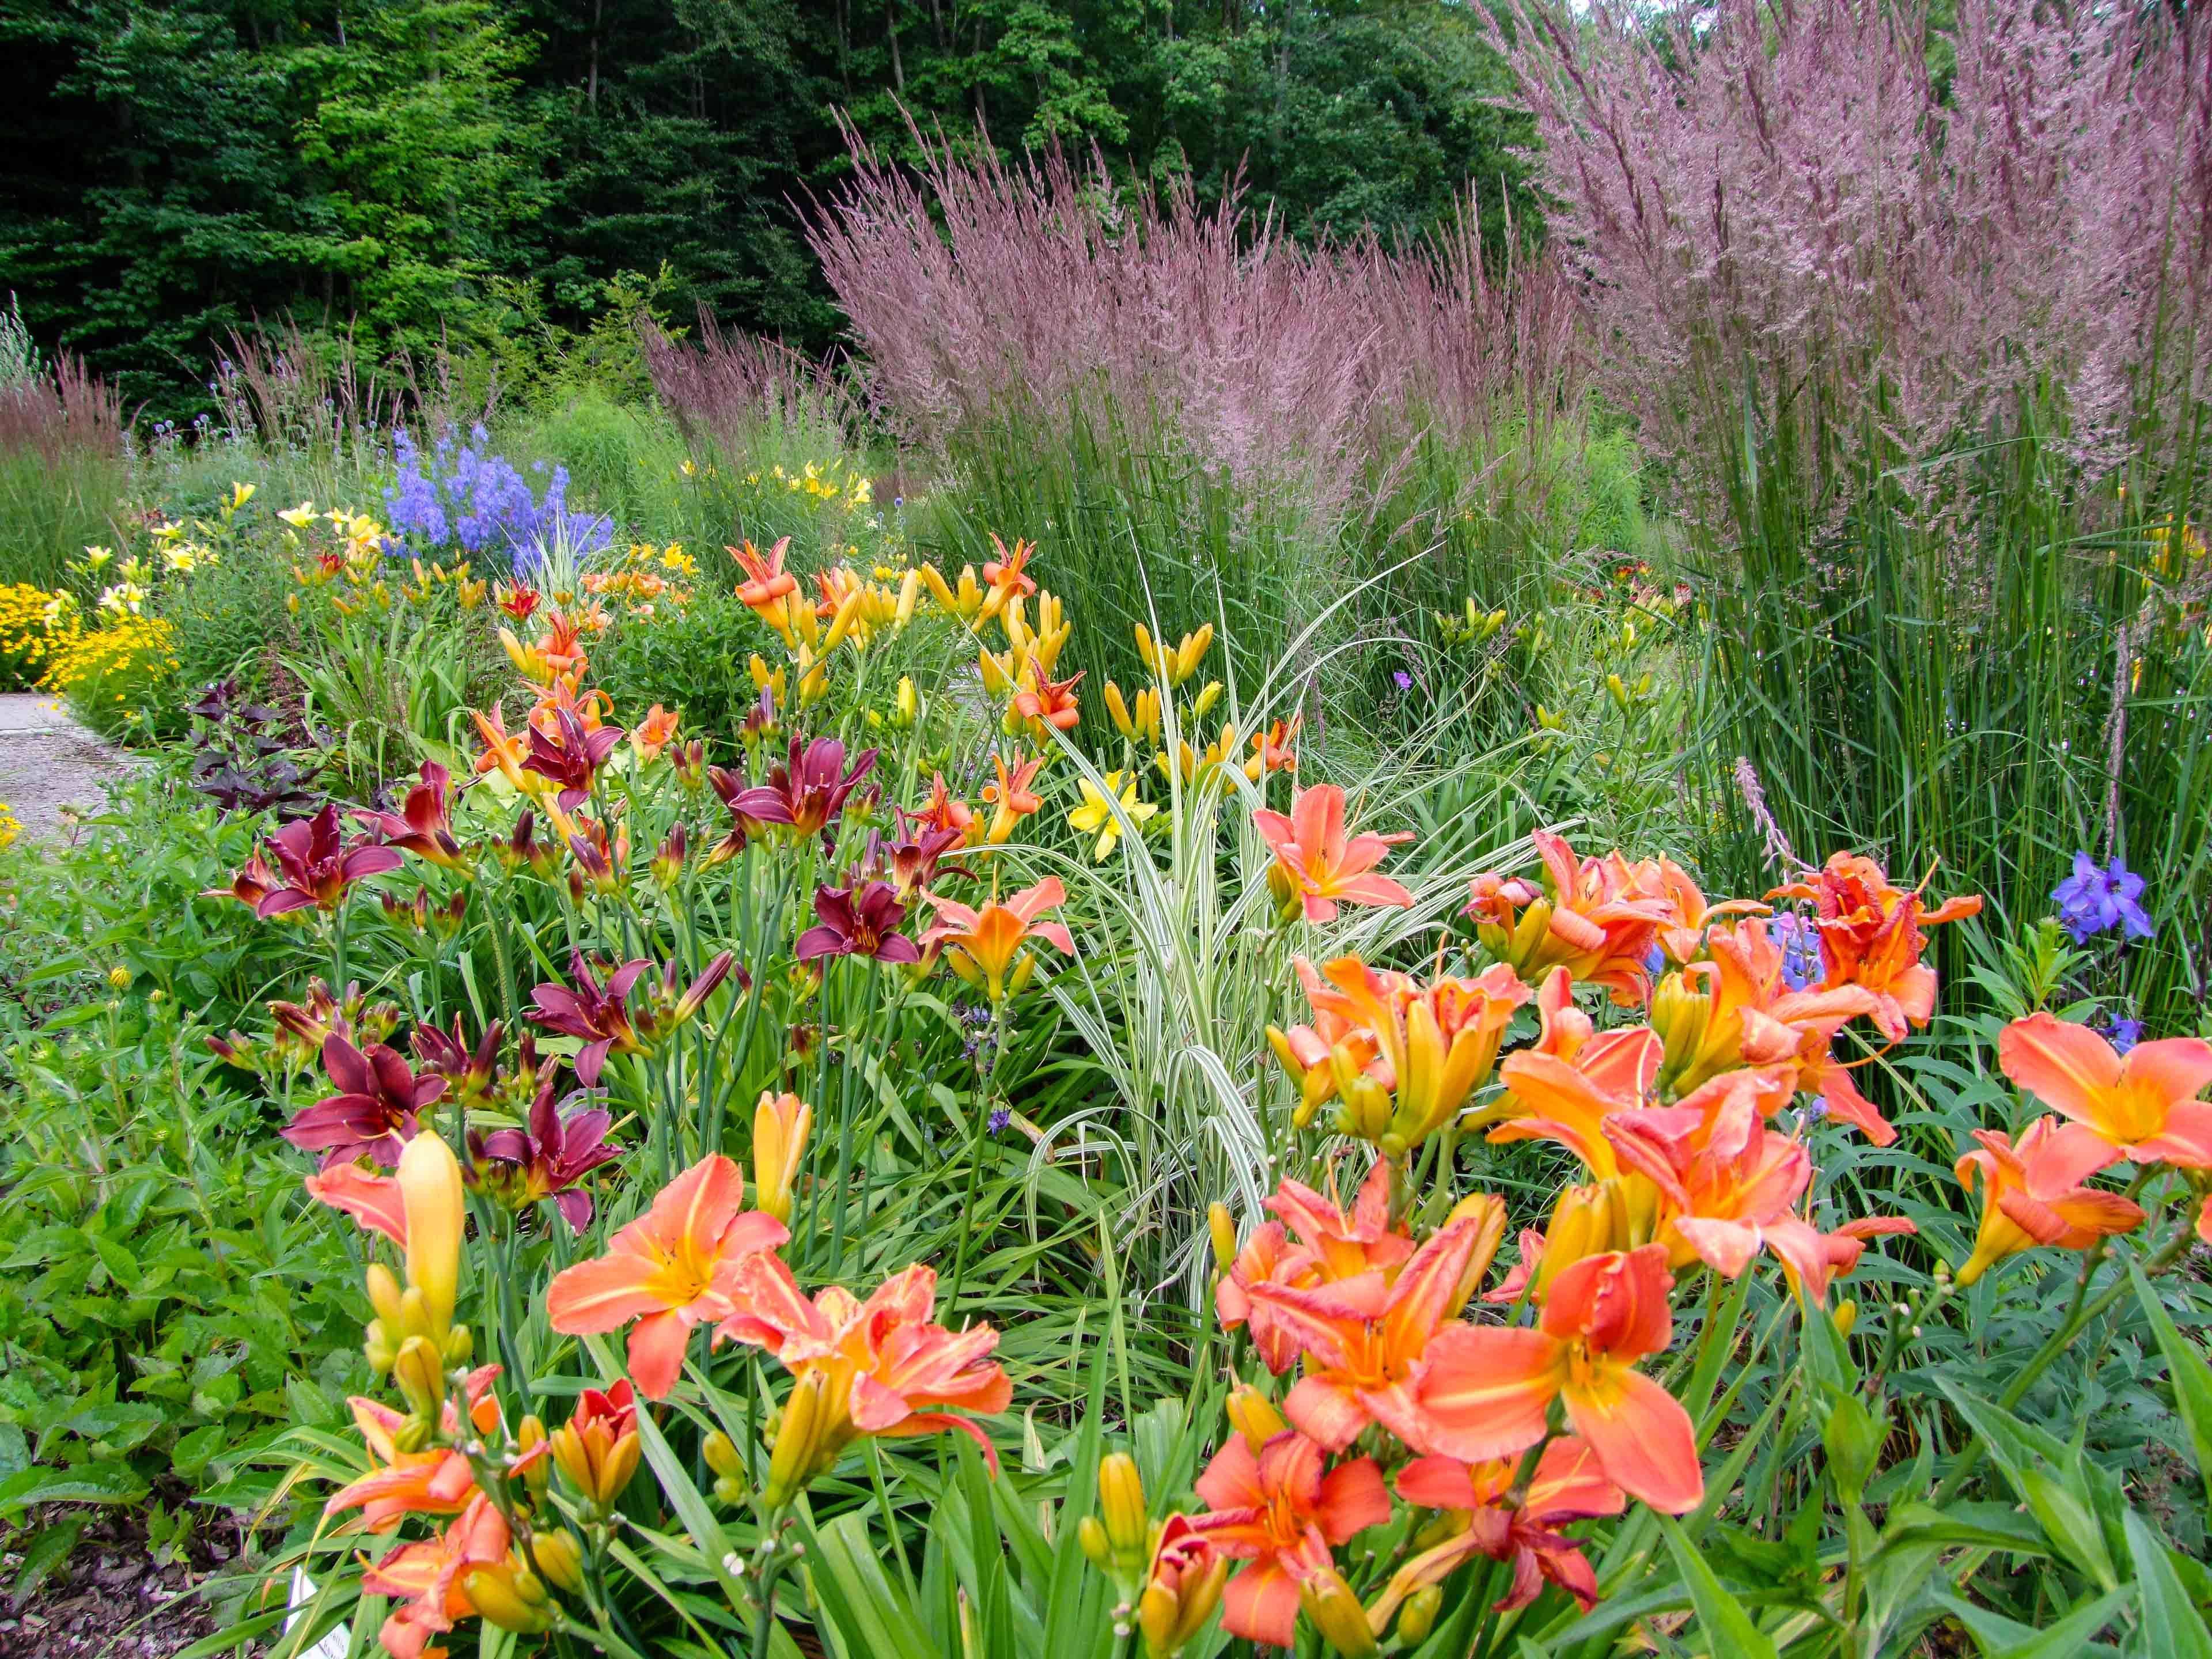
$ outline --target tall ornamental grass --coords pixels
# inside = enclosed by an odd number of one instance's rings
[[[2202,494],[2212,215],[2212,26],[2161,9],[2033,9],[1966,0],[1941,29],[1921,8],[1727,1],[1660,17],[1606,3],[1576,15],[1516,9],[1502,36],[1537,123],[1556,218],[1597,333],[1598,380],[1675,480],[1710,577],[1714,631],[1705,665],[1707,704],[1726,720],[1714,777],[1725,788],[1741,754],[1765,781],[1781,838],[1802,848],[1853,839],[1942,852],[1957,880],[2014,915],[2038,915],[2077,848],[2154,871],[2158,938],[2124,963],[2121,985],[2153,1016],[2203,987],[2207,687],[2201,611],[2210,573],[2189,522]]]
[[[48,367],[38,364],[26,337],[18,336],[9,356],[15,370],[0,387],[0,580],[51,589],[65,584],[67,562],[82,556],[86,545],[115,541],[130,478],[121,404],[114,390],[65,353]]]
[[[921,164],[911,171],[855,144],[853,174],[817,215],[813,243],[850,324],[877,418],[942,473],[933,529],[948,556],[988,556],[987,531],[1047,544],[1072,606],[1108,623],[1078,643],[1071,665],[1127,682],[1139,673],[1128,624],[1164,625],[1171,637],[1213,622],[1252,678],[1274,666],[1311,619],[1347,592],[1361,598],[1308,643],[1316,665],[1346,643],[1397,641],[1419,607],[1454,605],[1479,587],[1487,606],[1541,562],[1535,546],[1571,539],[1551,509],[1578,471],[1581,446],[1554,436],[1583,418],[1580,360],[1562,281],[1543,261],[1486,261],[1474,211],[1431,246],[1392,252],[1369,240],[1310,247],[1243,212],[1237,196],[1208,207],[1182,188],[1133,197],[1056,150],[1013,164],[920,141]],[[1365,652],[1341,659],[1344,690],[1381,673]]]

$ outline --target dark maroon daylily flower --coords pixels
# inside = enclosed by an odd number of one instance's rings
[[[790,807],[783,795],[773,787],[752,785],[740,775],[719,767],[708,768],[707,778],[733,820],[730,832],[707,854],[709,866],[720,864],[741,853],[752,837],[760,835],[768,824],[787,825],[793,822]]]
[[[542,877],[550,874],[555,864],[555,850],[550,844],[535,840],[535,814],[526,808],[519,816],[509,840],[494,842],[494,848],[502,863],[511,871],[526,866]]]
[[[672,890],[681,875],[688,856],[688,833],[684,824],[679,820],[672,826],[666,836],[650,860],[648,867],[654,882],[665,890]]]
[[[556,983],[541,983],[533,989],[533,1022],[556,1033],[582,1039],[585,1044],[574,1060],[577,1078],[587,1088],[595,1087],[608,1053],[639,1053],[642,1048],[626,1006],[629,990],[651,965],[645,958],[634,959],[612,970],[602,984],[580,951],[572,952],[573,990]]]
[[[621,1156],[619,1149],[605,1143],[612,1119],[606,1109],[590,1107],[562,1118],[554,1103],[556,1076],[550,1071],[541,1082],[531,1109],[527,1128],[497,1131],[484,1139],[477,1149],[481,1160],[503,1168],[480,1170],[487,1186],[518,1210],[550,1197],[574,1233],[580,1235],[592,1220],[593,1198],[577,1184],[592,1170]]]
[[[800,935],[795,953],[799,960],[807,961],[830,955],[868,957],[886,963],[913,963],[921,960],[920,948],[913,939],[896,931],[908,913],[891,885],[884,881],[874,881],[841,888],[818,887],[813,903],[821,923]]]
[[[228,888],[210,890],[208,896],[235,897],[249,904],[263,920],[309,906],[335,911],[352,884],[366,877],[397,868],[404,860],[398,849],[363,841],[347,845],[336,804],[328,804],[313,817],[285,825],[270,834],[266,845],[277,866],[273,873],[257,856],[251,859]]]
[[[464,871],[469,865],[469,855],[453,832],[450,813],[450,773],[435,761],[424,761],[421,769],[421,781],[408,790],[399,814],[356,808],[355,817],[387,844],[414,854],[443,867]]]
[[[302,1109],[280,1133],[295,1146],[325,1152],[325,1167],[367,1155],[386,1168],[397,1164],[403,1145],[416,1133],[416,1114],[444,1095],[446,1079],[428,1074],[418,1079],[396,1051],[382,1044],[372,1044],[366,1053],[334,1031],[324,1041],[322,1056],[325,1067],[338,1092]]]
[[[845,746],[838,738],[820,738],[803,746],[796,733],[790,739],[788,761],[772,769],[766,786],[782,799],[795,839],[821,834],[826,854],[831,848],[830,828],[841,814],[852,791],[873,768],[879,751],[872,748],[860,754],[849,772],[844,772]]]
[[[970,877],[973,872],[958,864],[940,864],[945,854],[959,846],[964,838],[961,830],[923,830],[915,836],[879,847],[872,843],[870,863],[885,871],[901,902],[909,902],[917,892],[931,888],[941,874]]]
[[[587,798],[594,774],[626,734],[623,729],[608,724],[588,731],[580,719],[568,708],[552,709],[554,732],[550,735],[541,721],[533,720],[530,726],[530,750],[523,763],[523,769],[534,772],[561,786],[556,802],[565,812]]]
[[[411,1044],[425,1071],[443,1079],[456,1097],[467,1105],[488,1098],[494,1083],[502,1024],[496,1020],[491,1022],[481,1041],[471,1049],[466,1039],[461,1016],[456,1012],[451,1033],[431,1023],[417,1023]]]

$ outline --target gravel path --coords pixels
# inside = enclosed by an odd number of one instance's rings
[[[127,773],[131,763],[76,720],[57,700],[42,693],[0,695],[0,799],[21,823],[26,838],[54,838],[67,835],[64,807],[87,814],[104,808],[106,784]]]

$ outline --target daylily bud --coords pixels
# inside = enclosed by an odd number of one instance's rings
[[[546,1604],[543,1584],[526,1570],[515,1571],[506,1562],[494,1566],[477,1566],[462,1579],[462,1589],[478,1614],[492,1626],[517,1633],[541,1633],[551,1628],[554,1614]],[[526,1586],[536,1588],[534,1599],[525,1593]]]
[[[1662,976],[1651,995],[1650,1023],[1664,1044],[1663,1077],[1670,1083],[1698,1060],[1711,1019],[1711,998],[1703,983],[1693,983],[1684,973],[1674,972]]]
[[[1233,1219],[1225,1204],[1217,1200],[1209,1206],[1208,1223],[1213,1255],[1218,1270],[1226,1273],[1232,1267],[1237,1253],[1237,1232]],[[1271,1030],[1271,1037],[1279,1035]]]
[[[1127,1567],[1127,1576],[1133,1579],[1142,1570],[1149,1538],[1148,1514],[1138,1468],[1129,1454],[1116,1452],[1102,1458],[1097,1479],[1101,1516],[1119,1568]]]
[[[911,677],[902,677],[896,690],[893,723],[896,729],[904,730],[914,726],[919,714],[919,695]]]
[[[708,1434],[702,1449],[706,1461],[717,1475],[714,1489],[717,1499],[732,1506],[742,1501],[747,1490],[747,1467],[742,1455],[731,1438],[720,1429]]]
[[[392,1380],[406,1400],[416,1419],[426,1425],[435,1423],[445,1396],[445,1376],[441,1356],[434,1346],[420,1335],[408,1337],[399,1346],[392,1364]]]
[[[1400,1610],[1395,1626],[1398,1638],[1404,1644],[1417,1644],[1426,1639],[1432,1629],[1443,1601],[1442,1586],[1431,1584],[1423,1587],[1408,1597]]]
[[[792,1212],[793,1190],[811,1132],[811,1106],[789,1093],[778,1095],[764,1091],[757,1104],[754,1125],[754,1157],[757,1209],[787,1223]]]
[[[459,1165],[441,1136],[427,1129],[409,1141],[401,1154],[397,1176],[408,1224],[406,1265],[410,1287],[421,1292],[428,1326],[424,1334],[441,1345],[450,1329],[456,1301],[465,1208],[463,1181]]]
[[[1271,1439],[1285,1430],[1286,1421],[1274,1404],[1254,1385],[1246,1382],[1231,1391],[1226,1402],[1226,1412],[1231,1425],[1255,1456]]]
[[[1345,1133],[1370,1140],[1378,1140],[1388,1130],[1392,1110],[1389,1094],[1376,1079],[1363,1073],[1355,1076],[1346,1087],[1340,1072],[1340,1109]]]
[[[823,1401],[828,1380],[823,1373],[812,1370],[799,1377],[782,1410],[772,1450],[765,1500],[770,1511],[781,1510],[812,1476],[817,1436],[827,1414]]]
[[[1376,1641],[1369,1626],[1364,1606],[1334,1569],[1324,1567],[1301,1582],[1298,1593],[1302,1609],[1332,1650],[1351,1659],[1363,1659],[1376,1651]]]
[[[1854,1328],[1858,1310],[1855,1299],[1845,1298],[1838,1302],[1833,1310],[1834,1323],[1839,1334],[1848,1338]]]
[[[1224,689],[1222,681],[1210,681],[1199,693],[1193,705],[1194,716],[1203,720],[1222,696]]]
[[[548,1482],[547,1458],[542,1456],[532,1458],[528,1455],[546,1441],[547,1435],[542,1419],[532,1413],[522,1419],[518,1427],[516,1437],[519,1453],[529,1460],[522,1471],[525,1485],[534,1498],[543,1498]]]
[[[1211,1547],[1192,1551],[1187,1522],[1176,1515],[1167,1521],[1149,1578],[1137,1602],[1138,1620],[1150,1659],[1172,1659],[1206,1626],[1219,1603],[1231,1561]]]
[[[1103,696],[1109,719],[1115,728],[1125,739],[1134,741],[1136,733],[1126,702],[1119,687],[1109,679],[1103,687]]]
[[[1444,1227],[1471,1218],[1475,1224],[1476,1242],[1455,1286],[1449,1305],[1455,1314],[1475,1292],[1488,1271],[1504,1237],[1508,1219],[1504,1200],[1492,1194],[1471,1194],[1462,1199],[1445,1218]]]
[[[402,1290],[389,1267],[379,1262],[370,1264],[365,1273],[366,1287],[371,1302],[379,1317],[389,1329],[398,1329],[401,1316]]]
[[[896,626],[902,629],[910,620],[917,605],[921,586],[922,579],[921,571],[910,568],[901,581],[895,613]]]
[[[364,1355],[373,1371],[380,1376],[389,1374],[397,1353],[383,1320],[372,1320],[366,1328],[363,1348]]]
[[[538,1569],[546,1579],[571,1594],[580,1594],[584,1588],[581,1545],[574,1533],[564,1528],[536,1531],[532,1537],[532,1557]]]
[[[1102,1571],[1110,1571],[1112,1561],[1111,1544],[1103,1523],[1094,1516],[1084,1516],[1078,1523],[1079,1541],[1086,1556]]]

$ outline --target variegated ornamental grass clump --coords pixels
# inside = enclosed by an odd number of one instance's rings
[[[2181,1569],[2109,1472],[2014,1413],[2042,1375],[2120,1310],[2142,1307],[2200,1440],[2212,1381],[2151,1288],[2207,1230],[2212,1044],[2189,1036],[2130,1047],[2039,1008],[2002,1025],[1993,1061],[2046,1115],[1959,1146],[1952,1206],[1913,1220],[1867,1199],[1863,1171],[1924,1141],[1868,1080],[1936,1016],[1929,931],[1979,911],[1841,853],[1759,897],[1711,900],[1671,857],[1589,856],[1545,830],[1522,867],[1436,870],[1368,793],[1303,778],[1297,722],[1261,723],[1202,672],[1212,639],[1139,642],[1152,684],[1103,688],[1105,754],[1082,750],[1079,678],[1054,678],[1071,628],[1020,544],[976,573],[823,571],[810,602],[778,550],[741,550],[744,599],[763,624],[757,708],[719,761],[666,710],[618,711],[589,678],[593,629],[518,586],[503,596],[526,713],[483,712],[464,786],[432,762],[393,809],[331,809],[281,829],[222,890],[324,955],[330,977],[216,1050],[283,1099],[311,1195],[359,1224],[371,1391],[351,1401],[352,1431],[295,1434],[294,1477],[334,1483],[293,1554],[317,1583],[290,1646],[345,1621],[404,1659],[509,1633],[520,1651],[901,1654],[1566,1653],[1687,1642],[1726,1653],[1900,1653],[1946,1618],[2001,1648],[2008,1563],[2042,1562],[2042,1614],[2090,1633],[2203,1628]],[[2074,1299],[2038,1352],[1990,1354],[1984,1377],[1947,1362],[1992,1305],[1986,1281],[2069,1252]],[[995,761],[976,799],[945,777],[937,723],[980,714],[915,683],[923,648],[975,660]],[[1137,1116],[1237,1136],[1240,1103],[1261,1139],[1233,1190],[1196,1194],[1197,1140],[1139,1148]],[[1083,1045],[1171,1048],[1187,1068],[1097,1067],[1113,1109],[1055,1105],[1055,1079],[1080,1066]],[[1243,1004],[1146,931],[1154,912],[1222,935],[1258,997]],[[406,939],[408,1017],[351,981]],[[1845,1291],[1875,1260],[1883,1288],[1864,1311]],[[1167,1285],[1188,1261],[1207,1291],[1192,1308]]]

